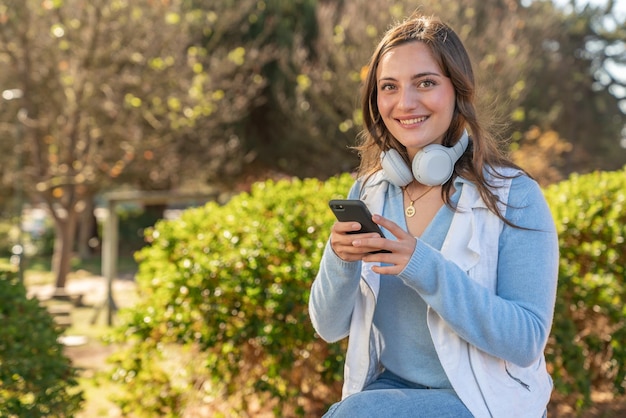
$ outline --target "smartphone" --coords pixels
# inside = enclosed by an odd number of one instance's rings
[[[363,201],[355,199],[350,199],[346,200],[330,200],[329,205],[338,221],[344,222],[351,221],[355,221],[361,224],[361,230],[349,232],[350,234],[374,232],[378,233],[381,237],[385,237],[378,225],[372,221],[372,216],[369,210]],[[378,250],[371,253],[391,252],[387,250]]]

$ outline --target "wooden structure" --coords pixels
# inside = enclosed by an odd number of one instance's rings
[[[112,326],[113,312],[117,310],[113,295],[113,281],[117,276],[119,233],[119,218],[116,210],[119,204],[131,202],[152,205],[190,202],[203,204],[217,198],[218,193],[196,193],[156,192],[125,191],[108,193],[104,197],[108,214],[103,227],[102,248],[102,275],[106,281],[106,299],[103,303],[107,310],[107,324]],[[92,318],[92,323],[96,322],[100,307]]]

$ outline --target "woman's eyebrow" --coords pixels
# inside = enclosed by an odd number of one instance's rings
[[[424,72],[413,75],[411,78],[414,79],[416,79],[428,76],[432,76],[441,77],[442,75],[442,74],[435,72]]]
[[[418,73],[412,76],[411,79],[413,80],[429,76],[443,77],[443,75],[439,73],[433,72],[421,72],[423,73]],[[388,80],[395,81],[396,79],[397,78],[390,76],[385,76],[387,77],[382,77],[378,80],[381,81]]]

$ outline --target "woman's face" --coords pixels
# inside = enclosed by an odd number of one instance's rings
[[[451,123],[455,105],[455,91],[450,79],[444,75],[432,55],[428,46],[422,42],[416,41],[397,46],[388,51],[381,57],[377,71],[377,103],[383,122],[391,134],[406,147],[411,158],[424,146],[435,143],[441,144],[443,138]]]

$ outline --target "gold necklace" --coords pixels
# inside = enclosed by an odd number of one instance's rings
[[[409,206],[405,209],[405,215],[408,217],[412,217],[415,215],[416,211],[415,206],[414,208],[414,203],[423,197],[430,191],[435,187],[433,186],[429,187],[426,191],[419,195],[417,198],[413,199],[410,195],[408,191],[408,185],[403,188],[403,189],[406,193],[410,201],[410,202]]]

